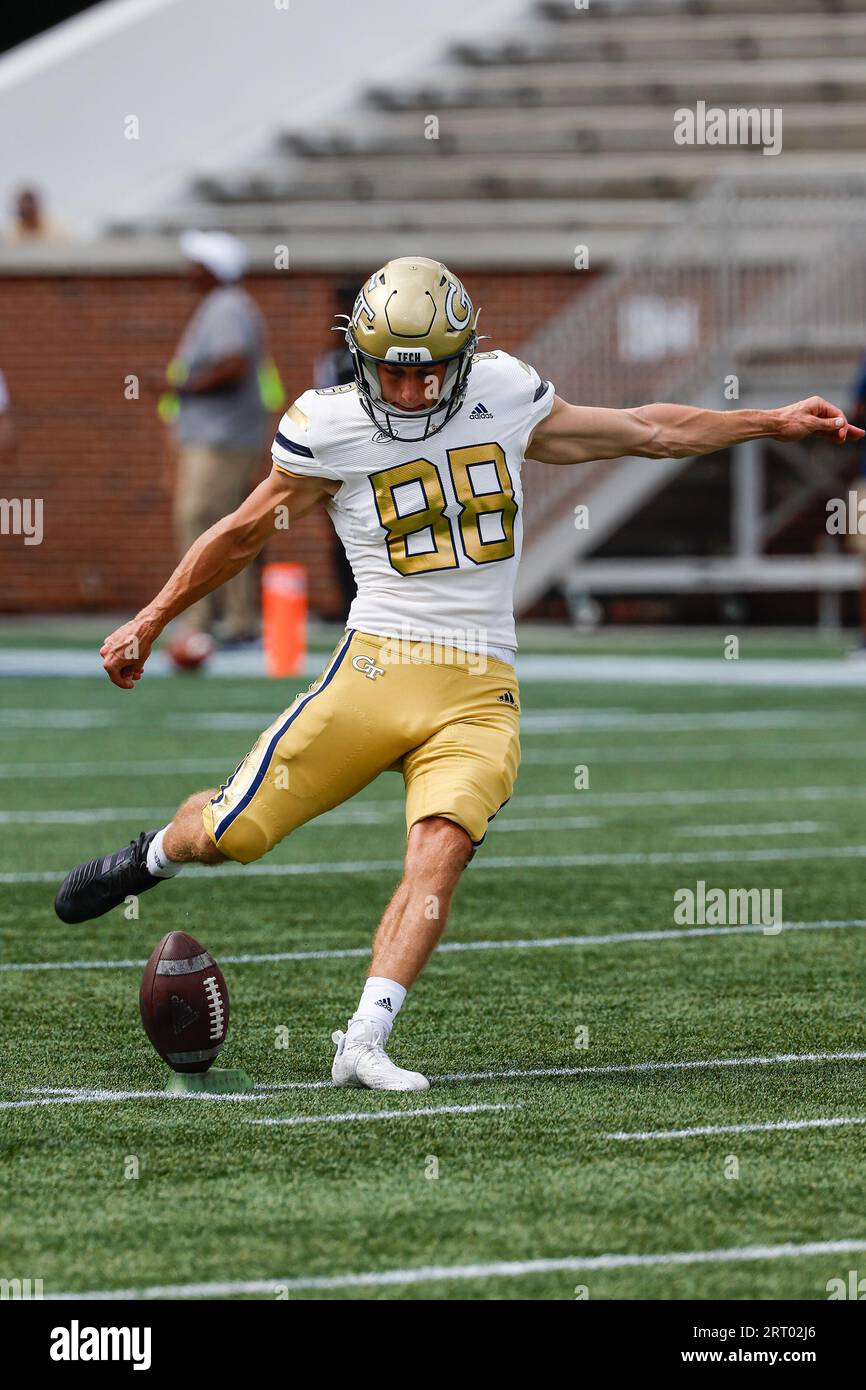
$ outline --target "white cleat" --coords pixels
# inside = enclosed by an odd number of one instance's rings
[[[350,1025],[347,1034],[338,1029],[332,1033],[332,1041],[338,1046],[332,1068],[332,1078],[334,1085],[342,1087],[357,1087],[393,1091],[419,1091],[428,1089],[430,1082],[422,1074],[400,1068],[389,1058],[384,1049],[384,1033],[373,1021],[359,1020]]]

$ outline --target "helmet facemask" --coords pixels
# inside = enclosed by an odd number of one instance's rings
[[[346,340],[352,357],[361,405],[375,425],[391,439],[424,440],[442,429],[462,405],[466,395],[471,365],[477,342],[474,333],[460,351],[447,358],[411,364],[422,368],[445,364],[443,379],[438,385],[432,371],[428,383],[436,388],[430,406],[413,409],[404,409],[383,399],[378,365],[408,365],[395,355],[393,362],[388,357],[378,358],[361,350],[347,331]]]

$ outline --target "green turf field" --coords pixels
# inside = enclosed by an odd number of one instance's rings
[[[113,915],[80,928],[60,925],[51,910],[55,882],[70,865],[165,821],[181,797],[226,775],[295,689],[261,681],[147,677],[130,695],[91,679],[0,682],[0,927],[2,931],[2,1177],[0,1277],[43,1278],[45,1293],[207,1284],[229,1297],[274,1296],[271,1280],[292,1298],[573,1298],[583,1288],[591,1298],[826,1298],[827,1280],[866,1272],[866,1124],[635,1139],[610,1135],[864,1117],[866,710],[859,689],[525,683],[523,758],[517,792],[460,885],[446,940],[454,948],[436,955],[398,1020],[390,1047],[397,1061],[438,1078],[420,1098],[330,1088],[331,1033],[354,1008],[364,973],[363,949],[395,882],[404,839],[400,777],[388,774],[353,803],[299,832],[265,863],[284,872],[192,872],[141,899],[139,921]],[[232,996],[232,1024],[222,1061],[247,1069],[261,1086],[253,1101],[94,1098],[94,1090],[159,1092],[167,1076],[138,1022],[139,963],[171,928],[190,930],[221,960]],[[701,880],[714,887],[782,889],[788,930],[675,934],[673,892]],[[342,1115],[383,1115],[383,1119],[267,1126],[252,1120]],[[719,1253],[701,1261],[624,1262],[616,1257]],[[855,1249],[779,1252],[776,1247],[853,1241]],[[238,961],[237,956],[315,952],[319,958]],[[575,765],[588,766],[590,789],[574,790]],[[337,1284],[340,1275],[377,1274],[370,1284]],[[20,964],[79,963],[65,969],[22,970]],[[486,1106],[418,1117],[403,1111]]]

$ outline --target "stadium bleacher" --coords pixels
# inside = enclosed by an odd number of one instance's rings
[[[829,150],[834,174],[857,177],[866,147],[861,93],[866,75],[866,2],[769,1],[599,0],[583,11],[570,4],[531,5],[512,33],[451,47],[419,71],[401,73],[391,85],[376,84],[343,120],[312,133],[282,131],[270,158],[254,169],[230,170],[198,179],[181,216],[165,209],[148,224],[171,234],[187,219],[245,230],[279,227],[301,237],[319,237],[335,256],[346,255],[350,237],[392,226],[423,238],[447,224],[449,242],[471,228],[484,227],[482,256],[496,255],[497,238],[510,256],[520,234],[524,264],[542,265],[566,246],[551,240],[551,230],[590,226],[599,255],[609,264],[632,252],[644,230],[670,225],[678,201],[699,193],[720,176],[765,180],[777,174],[758,146],[675,146],[672,139],[673,111],[703,99],[708,106],[784,107],[785,176],[808,178],[827,171]],[[424,133],[430,116],[440,123],[435,139]]]

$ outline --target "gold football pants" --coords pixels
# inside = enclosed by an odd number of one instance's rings
[[[227,857],[246,864],[260,858],[296,828],[348,800],[386,770],[402,771],[406,792],[406,833],[416,821],[441,815],[464,828],[476,847],[483,839],[490,820],[511,795],[519,762],[519,691],[514,669],[507,663],[462,652],[457,648],[348,631],[314,684],[273,722],[216,796],[203,809],[203,824],[214,843]]]

